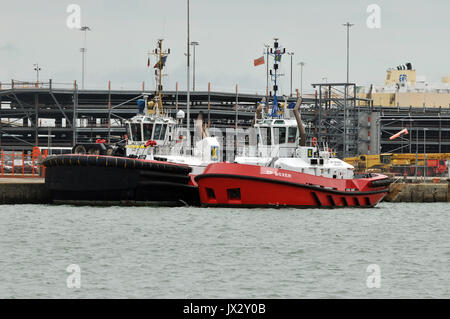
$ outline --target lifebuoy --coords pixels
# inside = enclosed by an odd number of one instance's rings
[[[317,146],[317,139],[318,138],[314,137],[312,139],[312,146],[315,146],[313,147]]]
[[[154,146],[158,145],[157,144],[156,141],[152,140],[148,140],[145,145],[145,147]]]

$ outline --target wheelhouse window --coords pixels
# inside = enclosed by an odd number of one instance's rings
[[[157,124],[155,125],[154,136],[154,140],[160,140],[160,136],[162,124]]]
[[[262,127],[260,128],[261,136],[261,141],[263,145],[271,145],[271,128],[269,127]]]
[[[288,143],[295,143],[295,141],[297,133],[297,127],[289,127],[288,130]]]
[[[141,124],[137,124],[132,123],[131,126],[133,141],[142,141],[142,135]]]
[[[161,130],[160,136],[160,140],[165,140],[165,137],[167,125],[165,124],[163,124]]]
[[[143,126],[144,136],[144,140],[147,141],[152,139],[153,124],[151,123],[144,123]]]
[[[274,133],[275,143],[282,144],[286,142],[286,127],[275,127],[274,129]],[[278,142],[277,140],[278,138]]]
[[[170,125],[168,125],[168,141],[172,141],[172,126]]]
[[[133,139],[131,129],[130,124],[129,122],[126,126],[126,133],[128,137],[128,138],[132,140]]]

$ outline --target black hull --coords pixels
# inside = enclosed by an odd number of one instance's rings
[[[95,156],[66,156],[64,157],[54,157],[45,162],[46,167],[46,186],[52,193],[53,203],[89,205],[153,205],[153,204],[174,206],[185,205],[199,205],[199,199],[198,188],[189,184],[190,177],[185,167],[170,166],[148,162],[137,165],[139,168],[129,165],[125,168],[118,165],[112,165],[111,157],[100,157],[109,159],[108,166],[97,162],[91,162]],[[126,159],[128,164],[134,164],[132,159]],[[154,164],[149,167],[148,163]]]

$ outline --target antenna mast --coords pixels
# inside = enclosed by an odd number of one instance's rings
[[[276,62],[281,62],[281,59],[282,55],[286,53],[286,49],[280,47],[278,42],[279,38],[274,38],[274,43],[273,48],[270,48],[270,52],[269,54],[274,57],[274,61],[273,70],[274,71],[270,70],[270,74],[273,82],[274,83],[273,88],[273,102],[272,111],[270,115],[272,117],[279,117],[278,113],[277,115],[278,109],[278,101],[277,97],[278,85],[278,77],[282,74],[278,74],[279,67],[279,63]]]
[[[163,89],[162,82],[162,78],[163,74],[162,71],[165,65],[165,60],[166,62],[167,57],[170,53],[170,49],[166,50],[162,50],[162,45],[163,39],[159,39],[158,42],[157,47],[154,52],[153,55],[154,55],[158,58],[158,62],[155,66],[156,70],[155,69],[155,74],[157,86],[156,91],[155,98],[159,114],[164,114],[163,106],[162,101],[162,93]]]

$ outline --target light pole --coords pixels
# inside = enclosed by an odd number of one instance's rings
[[[187,0],[187,97],[186,95],[187,103],[187,134],[189,153],[190,151],[191,142],[190,135],[190,33],[189,6],[190,8],[189,0]]]
[[[39,85],[39,71],[41,71],[41,69],[38,64],[39,63],[32,64],[34,65],[34,70],[35,70],[37,74],[36,73],[37,79],[37,85]]]
[[[293,58],[294,52],[287,52],[288,55],[290,55],[290,63],[291,61],[290,68],[290,97],[292,97],[292,76],[293,72],[292,68]]]
[[[198,44],[199,46],[199,43],[195,41],[191,41],[193,42],[189,42],[191,43],[189,44],[193,46],[193,91],[195,91],[195,55],[196,49],[195,49]]]
[[[354,26],[355,25],[348,22],[342,25],[347,28],[347,72],[346,83],[349,83],[349,35],[350,27]]]
[[[345,87],[344,94],[344,125],[343,146],[343,157],[346,157],[347,153],[347,97],[348,93],[349,73],[349,34],[350,28],[354,25],[348,22],[342,25],[347,28],[347,74]]]
[[[303,80],[303,68],[305,64],[305,62],[300,62],[296,65],[300,65],[300,80],[301,78],[300,85],[300,96],[302,96]]]
[[[322,80],[323,81],[326,83],[327,83],[327,77],[323,77]]]
[[[82,89],[84,89],[85,72],[86,66],[86,54],[87,50],[86,45],[86,33],[87,31],[91,31],[90,27],[86,26],[82,26],[79,30],[84,32],[83,39],[83,46],[80,50],[80,51],[82,54]]]

